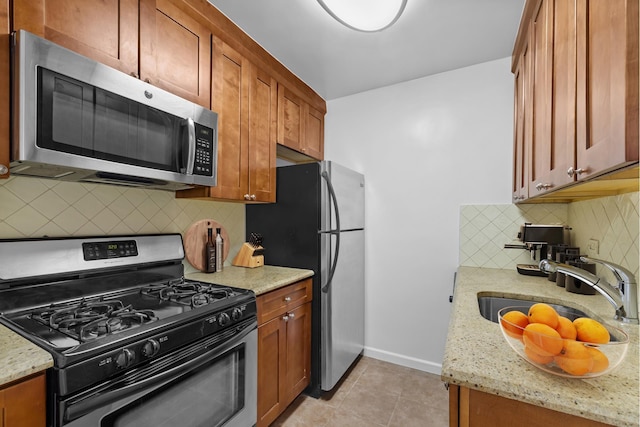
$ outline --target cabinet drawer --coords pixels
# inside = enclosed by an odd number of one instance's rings
[[[311,301],[312,297],[312,279],[309,278],[262,295],[258,296],[257,301],[257,308],[258,324],[261,324],[274,318],[304,303]]]

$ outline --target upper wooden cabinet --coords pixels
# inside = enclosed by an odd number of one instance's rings
[[[14,0],[13,30],[24,29],[133,76],[138,77],[156,86],[206,107],[211,108],[210,87],[211,65],[211,32],[187,12],[188,8],[178,1],[164,0],[106,0],[98,2],[89,2],[81,0]]]
[[[589,180],[638,162],[638,0],[527,0],[514,52],[512,67],[515,79],[514,166],[513,201],[521,201],[555,192],[577,182]],[[618,191],[612,180],[608,190],[604,187],[600,196]]]
[[[10,37],[9,0],[0,0],[0,178],[7,178],[10,158],[10,57]]]
[[[311,106],[297,95],[283,85],[278,86],[278,143],[286,147],[318,160],[323,160],[324,156],[324,114]]]
[[[219,39],[214,38],[213,69],[213,110],[218,113],[218,171],[216,187],[202,187],[177,192],[177,198],[208,198],[265,202],[275,202],[275,182],[277,94],[277,83],[270,75],[249,62],[244,56]]]
[[[182,3],[165,0],[140,0],[140,59],[139,64],[140,78],[156,86],[211,109],[211,45],[212,35],[209,29],[186,12],[187,8]]]

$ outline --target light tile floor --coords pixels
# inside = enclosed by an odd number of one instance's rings
[[[380,426],[391,427],[448,427],[448,394],[439,376],[366,357],[361,357],[334,389],[318,399],[305,395],[299,396],[272,425],[272,427],[366,427]]]

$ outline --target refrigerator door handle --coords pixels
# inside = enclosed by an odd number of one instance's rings
[[[321,287],[322,293],[327,293],[336,269],[339,252],[340,242],[340,218],[337,200],[336,195],[329,177],[328,173],[325,171],[321,173],[322,178],[326,181],[330,196],[335,210],[336,224],[336,229],[324,233],[336,235],[336,247],[334,257],[326,283]]]

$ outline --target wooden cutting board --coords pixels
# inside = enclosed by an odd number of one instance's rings
[[[231,244],[229,237],[224,227],[213,219],[203,219],[192,224],[184,235],[184,242],[185,255],[189,263],[195,268],[201,271],[206,271],[205,264],[205,247],[207,240],[207,228],[213,228],[213,237],[215,240],[216,232],[216,228],[221,228],[221,234],[224,242],[223,249],[223,262],[227,258]]]

